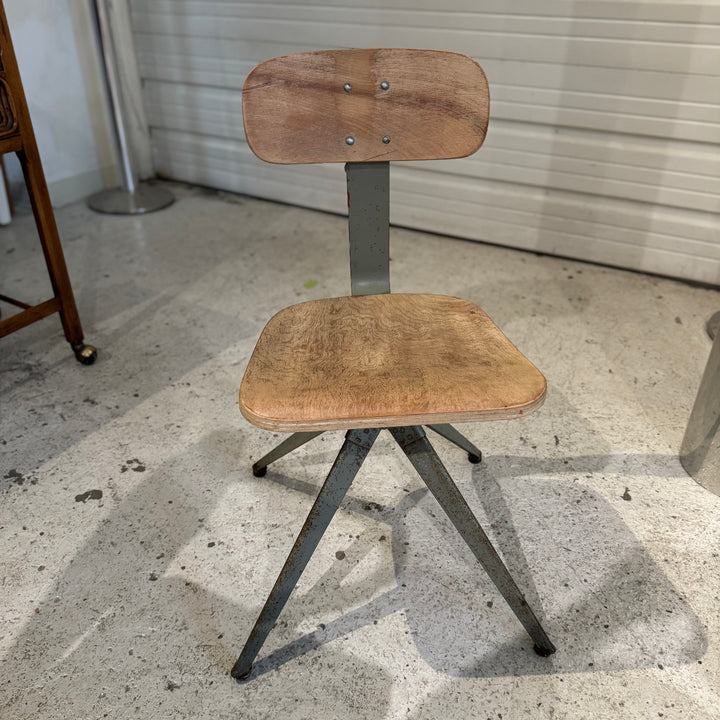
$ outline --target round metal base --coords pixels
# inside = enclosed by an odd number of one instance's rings
[[[138,185],[134,194],[120,188],[105,190],[95,194],[88,199],[87,203],[90,208],[101,213],[126,215],[141,214],[155,211],[171,205],[175,199],[173,194],[168,190],[164,188],[145,185]]]

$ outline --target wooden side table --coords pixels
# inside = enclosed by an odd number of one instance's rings
[[[31,305],[16,299],[0,294],[0,300],[20,308],[20,312],[0,321],[0,338],[54,313],[59,313],[65,335],[79,361],[84,364],[91,364],[96,360],[97,350],[84,342],[83,333],[66,265],[31,122],[3,5],[0,0],[0,154],[15,152],[22,167],[54,295],[49,299],[37,305]]]

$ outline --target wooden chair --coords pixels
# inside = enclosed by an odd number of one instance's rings
[[[266,61],[251,71],[243,88],[243,116],[247,140],[254,153],[267,162],[279,163],[345,162],[348,188],[351,282],[352,296],[304,302],[284,309],[268,322],[255,348],[239,390],[242,415],[262,429],[294,433],[252,467],[256,476],[265,475],[268,465],[325,431],[347,430],[342,447],[231,674],[238,679],[248,678],[255,658],[382,427],[389,430],[530,635],[538,655],[551,655],[554,647],[429,442],[422,426],[428,426],[466,451],[471,462],[481,462],[481,452],[449,423],[517,418],[536,410],[544,401],[546,382],[541,373],[518,351],[477,305],[452,297],[418,294],[389,294],[389,161],[460,158],[475,152],[484,141],[489,115],[489,96],[485,73],[471,58],[454,53],[419,50],[362,50],[303,53]]]
[[[0,321],[0,338],[54,313],[59,313],[65,336],[79,361],[88,365],[96,361],[97,349],[84,342],[82,329],[45,179],[5,14],[3,6],[0,1],[0,155],[11,152],[16,153],[23,171],[53,292],[53,297],[41,303],[34,305],[0,294],[0,300],[20,308],[20,312]]]

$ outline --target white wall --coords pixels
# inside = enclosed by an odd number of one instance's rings
[[[5,0],[4,4],[41,157],[53,204],[57,206],[71,202],[117,182],[111,126],[99,64],[90,0]],[[19,168],[6,158],[12,183],[19,176]]]

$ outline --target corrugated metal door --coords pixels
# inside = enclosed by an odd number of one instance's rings
[[[486,70],[491,88],[491,123],[485,147],[471,159],[394,166],[392,221],[397,224],[506,245],[720,284],[720,5],[716,2],[525,0],[334,0],[313,4],[296,0],[251,3],[215,0],[131,0],[132,17],[156,169],[167,177],[343,213],[345,197],[340,166],[267,166],[255,159],[244,141],[241,118],[241,87],[252,66],[273,56],[316,49],[350,47],[419,47],[458,51],[474,57]]]

